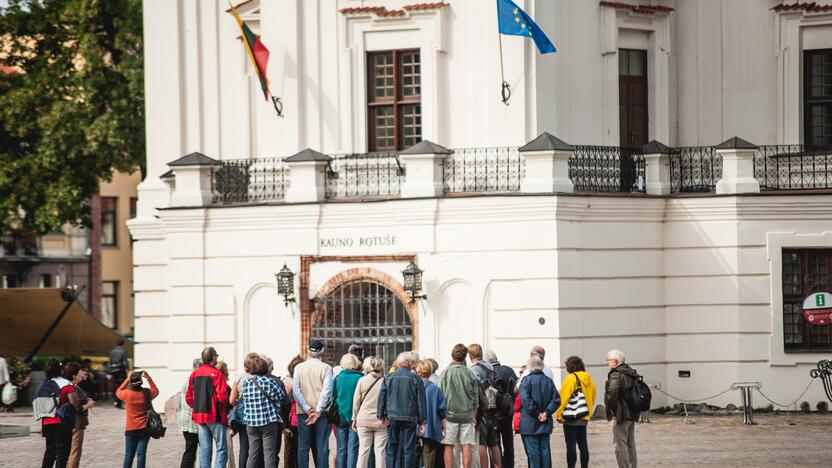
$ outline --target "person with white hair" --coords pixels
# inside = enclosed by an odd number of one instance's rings
[[[491,349],[486,349],[484,353],[485,360],[492,365],[502,384],[502,388],[498,389],[501,393],[497,396],[502,400],[504,400],[498,409],[497,418],[498,431],[502,442],[502,453],[501,468],[514,468],[514,443],[513,420],[514,411],[515,391],[517,380],[517,376],[514,370],[510,367],[502,365],[499,361],[495,352]]]
[[[400,366],[396,371],[387,376],[381,384],[377,405],[377,417],[388,425],[388,437],[386,463],[390,468],[416,468],[416,453],[417,435],[423,433],[427,414],[426,398],[423,384],[421,380],[412,370],[415,365],[414,355],[408,351],[400,354],[397,360]],[[404,460],[401,465],[395,463],[400,449]]]
[[[334,421],[336,425],[336,466],[340,468],[356,468],[359,446],[358,433],[352,429],[353,414],[352,407],[358,381],[363,377],[361,361],[356,354],[348,353],[341,358],[340,363],[342,370],[333,381],[333,398],[336,404],[338,416],[338,421]]]
[[[180,392],[180,398],[177,407],[177,412],[179,429],[182,433],[185,440],[185,449],[182,455],[181,462],[181,467],[193,467],[196,461],[198,445],[198,426],[192,421],[192,410],[185,400],[188,385],[188,381],[185,381]],[[193,360],[192,369],[194,371],[199,368],[202,363],[201,358],[197,358]]]
[[[309,453],[312,448],[313,437],[317,454],[316,461],[316,468],[328,468],[329,462],[329,444],[330,422],[324,410],[330,399],[332,387],[332,368],[321,360],[325,346],[324,342],[313,338],[309,343],[309,359],[296,366],[293,377],[292,393],[296,403],[298,420],[298,468],[309,468]]]
[[[637,466],[637,456],[635,438],[635,422],[639,419],[640,413],[636,411],[631,410],[623,396],[632,388],[639,374],[626,363],[623,351],[612,349],[607,354],[607,364],[610,369],[606,383],[604,399],[608,421],[615,419],[613,426],[613,438],[618,466],[622,468],[632,468]]]
[[[539,356],[532,356],[527,363],[527,374],[520,388],[521,411],[520,432],[525,451],[527,455],[529,468],[549,468],[551,464],[550,438],[553,428],[553,416],[560,404],[560,398],[557,392],[553,381],[543,374],[544,362]]]
[[[387,444],[387,430],[385,425],[377,416],[377,408],[378,398],[381,387],[381,382],[384,378],[384,361],[379,357],[373,356],[365,359],[364,368],[366,375],[358,381],[354,395],[352,408],[353,414],[352,423],[353,429],[357,432],[359,441],[358,460],[357,464],[358,468],[366,468],[371,465],[377,468],[385,468],[386,464],[385,452]]]
[[[531,348],[529,355],[531,357],[539,357],[543,362],[545,359],[546,350],[540,345],[536,345]],[[553,383],[555,382],[554,377],[554,373],[551,368],[545,365],[545,361],[544,365],[542,369],[542,373],[548,378],[552,379]],[[518,380],[516,386],[519,389],[520,384],[525,376],[525,374],[521,372]]]

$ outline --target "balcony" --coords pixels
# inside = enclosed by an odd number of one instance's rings
[[[476,194],[547,193],[604,193],[679,196],[694,194],[775,192],[789,190],[832,190],[832,149],[805,145],[775,145],[755,146],[736,137],[718,146],[681,147],[671,148],[654,141],[642,148],[587,145],[569,145],[547,134],[523,147],[505,147],[449,149],[427,142],[398,153],[322,154],[309,149],[290,158],[265,158],[217,161],[199,154],[187,156],[172,163],[178,189],[183,179],[200,174],[190,185],[202,195],[185,199],[205,201],[189,204],[204,206],[242,205],[307,201],[337,201],[456,196]],[[289,194],[293,182],[310,194],[293,199]]]

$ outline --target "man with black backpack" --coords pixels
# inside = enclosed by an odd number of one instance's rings
[[[484,353],[485,361],[491,364],[500,381],[500,385],[497,398],[498,403],[497,414],[496,413],[498,432],[502,440],[502,461],[501,468],[514,468],[514,439],[513,422],[515,394],[514,390],[517,384],[517,376],[514,370],[510,367],[502,365],[499,361],[494,351],[490,349],[486,349]]]
[[[635,438],[635,422],[639,419],[640,411],[638,407],[641,403],[634,401],[632,395],[634,388],[641,378],[637,372],[624,362],[625,358],[623,352],[619,350],[610,350],[607,355],[607,363],[610,369],[605,386],[605,394],[604,398],[606,409],[607,420],[610,421],[615,418],[613,426],[613,438],[618,466],[622,468],[635,468],[637,464],[637,458]],[[649,396],[646,402],[649,408]]]
[[[479,448],[480,468],[489,468],[489,452],[491,456],[491,466],[495,468],[501,468],[500,436],[497,425],[497,417],[500,388],[504,386],[500,378],[491,364],[483,361],[483,351],[481,345],[475,343],[468,346],[468,355],[472,364],[471,369],[479,385],[479,410],[476,416],[476,428],[479,441]]]

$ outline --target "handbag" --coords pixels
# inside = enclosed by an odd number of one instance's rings
[[[336,399],[337,380],[338,378],[336,377],[333,383],[332,393],[329,400],[323,409],[323,411],[326,415],[330,423],[339,426],[343,423],[342,418],[339,411]]]
[[[576,374],[572,373],[575,378],[577,386],[575,390],[570,397],[563,412],[563,419],[566,421],[576,421],[589,415],[588,407],[584,393],[583,393],[580,380]]]
[[[159,414],[152,407],[150,395],[148,389],[143,389],[145,400],[147,423],[146,430],[148,435],[154,439],[158,439],[164,437],[166,430]]]

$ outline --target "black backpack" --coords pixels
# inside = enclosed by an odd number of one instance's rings
[[[485,379],[481,381],[478,379],[480,386],[480,406],[489,409],[495,409],[499,414],[508,415],[513,405],[513,398],[506,391],[506,384],[497,372],[480,363],[476,363],[480,368],[485,371]]]
[[[649,411],[651,406],[652,393],[649,387],[644,381],[642,376],[632,377],[624,374],[626,378],[630,380],[630,388],[623,393],[623,397],[627,405],[631,412],[636,413],[644,411]]]

